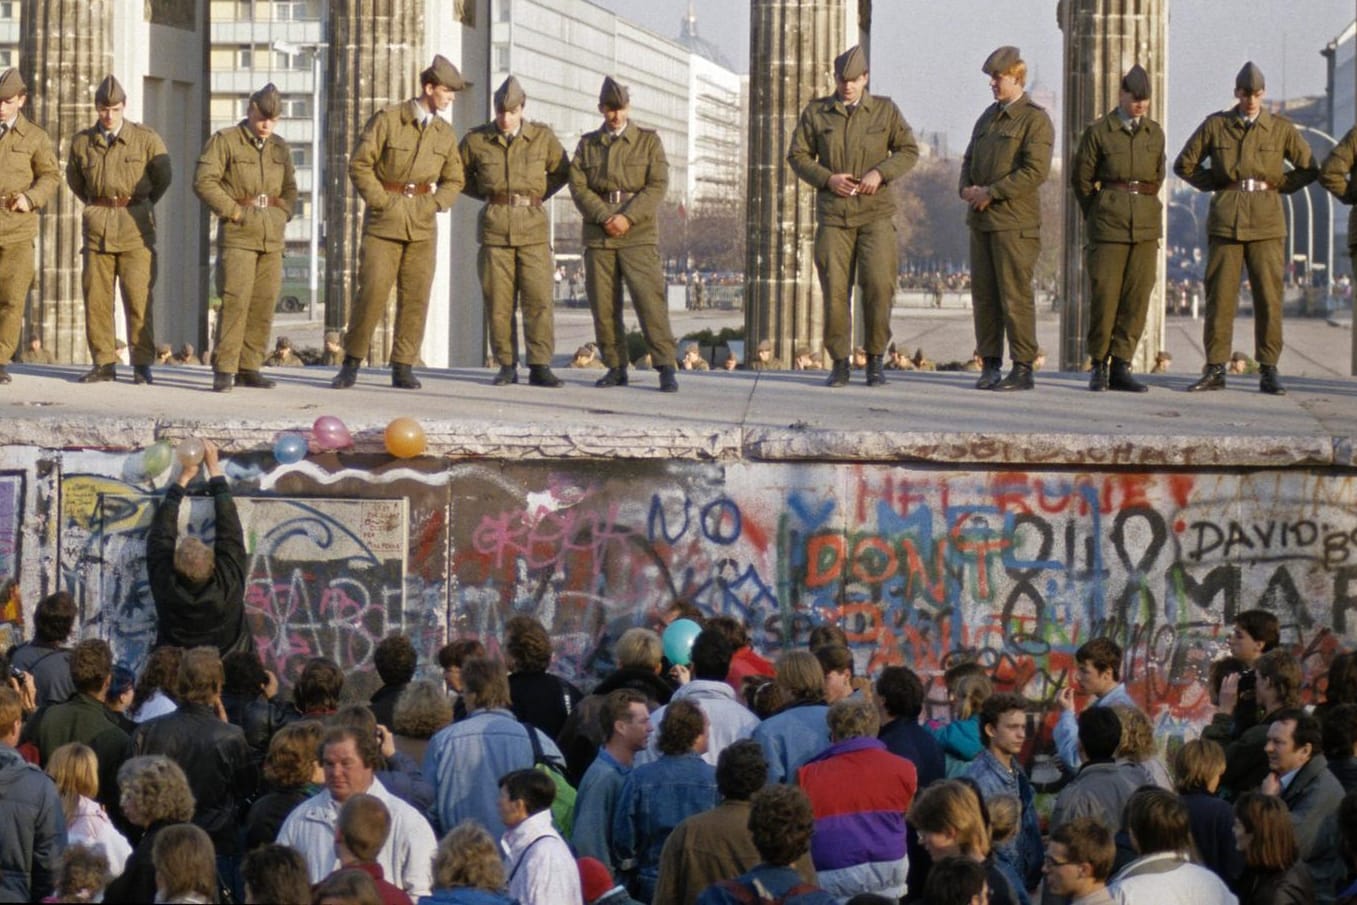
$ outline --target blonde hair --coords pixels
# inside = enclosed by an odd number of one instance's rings
[[[122,801],[133,804],[145,826],[158,822],[186,822],[192,819],[195,808],[195,800],[183,771],[175,762],[162,755],[144,755],[129,759],[119,769],[117,775]]]
[[[1021,802],[1017,796],[1010,794],[1000,794],[991,798],[986,802],[990,816],[992,840],[995,845],[1003,844],[1013,838],[1017,832],[1021,816]]]
[[[986,700],[994,694],[993,684],[987,675],[980,674],[969,674],[957,679],[953,696],[957,720],[967,719],[978,713]]]
[[[1176,789],[1181,793],[1196,791],[1209,791],[1212,782],[1220,779],[1226,768],[1225,752],[1221,745],[1210,739],[1195,739],[1185,743],[1176,754],[1174,761],[1174,768],[1176,775]]]
[[[1008,76],[1012,78],[1021,86],[1025,87],[1028,71],[1026,62],[1022,60],[1018,60],[1002,72],[1000,76]]]
[[[1138,708],[1121,705],[1114,705],[1113,709],[1122,722],[1122,739],[1115,756],[1140,763],[1154,757],[1157,752],[1153,734],[1153,728],[1147,716]]]
[[[662,664],[662,642],[660,636],[654,631],[641,627],[635,627],[625,631],[614,646],[614,652],[619,668],[631,668],[647,670],[654,670]]]
[[[447,833],[438,846],[433,862],[434,886],[441,889],[463,886],[492,891],[500,891],[505,883],[503,864],[494,840],[484,828],[473,820],[464,820]]]
[[[405,737],[425,739],[430,738],[440,729],[452,722],[453,705],[439,684],[424,679],[409,684],[399,697],[394,709],[392,730]]]
[[[990,850],[990,837],[977,793],[968,785],[957,780],[943,780],[931,784],[917,794],[908,814],[908,820],[917,830],[928,832],[950,832],[954,834],[961,852],[968,857],[985,858]]]
[[[80,797],[93,798],[97,796],[99,788],[97,756],[91,748],[79,742],[71,742],[58,747],[49,757],[46,772],[53,780],[61,799],[62,809],[67,825],[75,819]]]

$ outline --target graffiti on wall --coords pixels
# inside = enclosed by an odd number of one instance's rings
[[[24,502],[25,477],[23,472],[0,472],[0,582],[19,575],[20,563],[20,550]],[[6,649],[23,639],[22,613],[10,605],[8,600],[0,600],[0,649]]]

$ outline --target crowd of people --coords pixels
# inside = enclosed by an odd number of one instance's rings
[[[493,648],[464,637],[437,650],[438,680],[419,678],[420,651],[402,634],[377,644],[371,664],[383,684],[367,701],[351,701],[344,668],[322,656],[307,660],[288,695],[250,647],[158,645],[138,675],[116,664],[108,642],[92,637],[70,645],[77,613],[70,595],[56,592],[35,606],[33,638],[7,652],[0,722],[0,898],[23,901],[425,903],[437,905],[720,905],[751,902],[960,905],[1357,903],[1357,654],[1335,655],[1323,704],[1303,708],[1301,663],[1281,645],[1277,617],[1258,609],[1237,614],[1225,656],[1211,666],[1214,718],[1166,762],[1149,718],[1121,680],[1124,651],[1108,637],[1081,645],[1050,739],[1066,777],[1045,818],[1023,763],[1045,737],[1032,738],[1034,707],[972,659],[956,663],[941,677],[952,710],[946,720],[924,720],[925,680],[904,665],[861,677],[843,631],[827,623],[771,662],[754,650],[744,622],[678,603],[618,637],[605,659],[617,665],[587,693],[554,672],[551,635],[533,616],[514,616]],[[684,663],[669,663],[661,633],[679,617],[699,623]]]

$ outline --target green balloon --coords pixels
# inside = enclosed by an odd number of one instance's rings
[[[162,473],[170,466],[173,456],[172,445],[167,441],[160,441],[143,450],[143,465],[145,473],[148,477],[153,477]]]

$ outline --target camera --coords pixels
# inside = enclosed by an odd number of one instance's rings
[[[17,667],[11,666],[9,672],[10,677],[20,681],[22,681],[26,673],[21,669]]]

